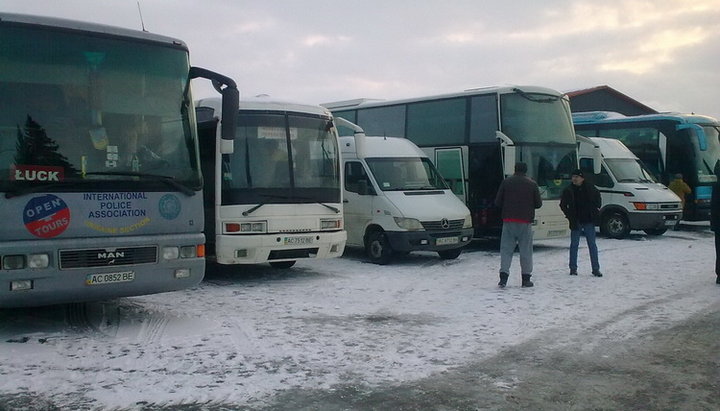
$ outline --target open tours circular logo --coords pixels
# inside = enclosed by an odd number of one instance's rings
[[[66,203],[60,198],[54,195],[49,194],[41,196],[35,197],[28,201],[23,212],[23,219],[26,229],[33,235],[40,238],[52,238],[57,236],[66,230],[70,223],[70,210]]]

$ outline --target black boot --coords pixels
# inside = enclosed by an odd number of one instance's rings
[[[502,272],[500,274],[500,280],[498,284],[500,288],[504,288],[506,285],[510,274]]]
[[[533,287],[534,285],[535,284],[531,281],[530,280],[531,275],[529,274],[522,274],[522,287]]]

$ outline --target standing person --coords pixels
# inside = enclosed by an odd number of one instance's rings
[[[716,280],[716,284],[720,284],[720,175],[718,181],[713,186],[711,200],[711,228],[714,232],[716,259],[715,266]]]
[[[533,239],[532,224],[535,214],[535,209],[540,208],[542,204],[538,186],[535,181],[526,176],[527,168],[526,163],[516,163],[513,175],[507,178],[501,183],[495,199],[495,205],[501,208],[501,215],[503,222],[500,249],[501,259],[500,280],[498,284],[501,288],[506,286],[513,255],[516,245],[519,247],[522,282],[522,287],[531,287],[535,284],[530,280],[533,268]]]
[[[678,219],[674,227],[674,230],[678,230],[680,222],[684,213],[685,204],[685,199],[686,195],[691,193],[691,190],[687,183],[684,182],[682,173],[677,173],[674,180],[669,183],[668,188],[673,192],[680,198],[681,202],[681,209],[683,213]]]
[[[584,174],[579,168],[572,172],[571,178],[572,184],[565,188],[561,196],[560,207],[568,220],[571,231],[571,240],[569,258],[570,275],[577,275],[577,257],[581,232],[585,234],[591,260],[592,274],[597,277],[602,277],[599,264],[598,249],[596,243],[595,222],[598,218],[601,205],[601,196],[595,185],[585,182]]]

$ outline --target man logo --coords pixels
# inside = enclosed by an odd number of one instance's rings
[[[124,252],[116,251],[112,252],[99,252],[97,255],[97,259],[101,260],[102,259],[112,259],[112,262],[114,262],[114,259],[119,258],[123,258],[124,256]]]
[[[449,223],[448,219],[444,218],[441,221],[441,227],[444,229],[448,229],[450,227],[450,223]]]

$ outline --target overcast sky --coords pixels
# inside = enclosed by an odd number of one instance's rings
[[[280,1],[218,0],[140,0],[146,30],[179,38],[189,44],[192,63],[233,77],[245,97],[262,93],[286,99],[314,104],[362,97],[392,99],[446,93],[482,86],[510,84],[546,86],[564,92],[606,84],[659,111],[693,112],[720,118],[720,5],[718,0],[612,0],[598,1],[526,0],[487,1],[479,0],[296,0]],[[1,0],[1,11],[52,16],[141,29],[137,0]],[[212,95],[210,86],[197,81],[193,85],[197,97]]]

